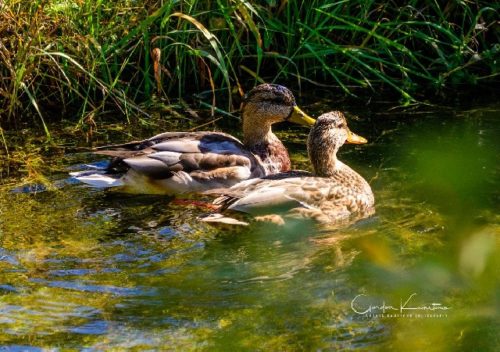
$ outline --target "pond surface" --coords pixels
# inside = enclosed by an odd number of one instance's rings
[[[350,129],[369,139],[369,145],[343,147],[338,156],[370,181],[376,197],[377,215],[345,229],[318,228],[309,223],[289,223],[284,226],[254,222],[248,227],[214,227],[197,221],[196,217],[209,211],[205,204],[210,198],[176,199],[154,196],[135,196],[100,191],[67,181],[65,172],[54,177],[58,190],[34,193],[2,191],[0,201],[0,344],[13,350],[38,350],[42,348],[88,350],[278,350],[363,350],[492,351],[500,346],[498,318],[500,289],[499,212],[500,169],[498,160],[500,105],[474,109],[418,109],[409,113],[383,110],[367,112],[365,107],[351,107]],[[306,130],[282,128],[280,136],[291,150],[296,168],[309,169],[305,148]],[[99,158],[83,154],[66,155],[68,166]],[[315,116],[336,104],[326,102],[304,107]]]

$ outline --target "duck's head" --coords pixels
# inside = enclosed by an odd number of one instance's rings
[[[287,88],[283,86],[275,84],[262,84],[257,86],[247,93],[243,101],[242,113],[243,117],[244,129],[255,129],[258,127],[270,128],[272,124],[284,121],[288,121],[310,127],[314,125],[315,120],[303,112],[297,105],[294,97],[291,91]]]
[[[339,111],[332,111],[321,115],[317,118],[316,122],[312,128],[308,138],[308,149],[309,157],[314,168],[316,176],[330,176],[335,173],[337,160],[336,155],[337,151],[344,143],[359,144],[367,143],[366,139],[351,132],[347,125],[346,119],[343,113]]]

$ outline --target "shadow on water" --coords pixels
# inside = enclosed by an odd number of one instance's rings
[[[0,198],[0,327],[0,344],[19,350],[42,347],[100,350],[112,348],[153,349],[158,348],[224,350],[343,350],[494,350],[499,344],[496,326],[499,286],[499,215],[498,123],[500,107],[467,111],[437,111],[415,115],[371,113],[351,122],[352,130],[369,138],[369,145],[343,148],[338,156],[368,179],[376,195],[377,215],[344,229],[319,228],[311,223],[288,223],[284,227],[256,222],[245,228],[213,227],[195,220],[207,210],[208,198],[175,200],[166,197],[125,195],[95,190],[68,181],[63,173],[57,179],[59,190],[34,193],[4,191]],[[304,146],[305,133],[282,129],[281,136],[288,141],[297,168],[309,169]]]

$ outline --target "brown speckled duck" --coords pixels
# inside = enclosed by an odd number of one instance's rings
[[[369,216],[374,213],[374,196],[368,183],[356,172],[338,159],[336,155],[339,148],[345,143],[361,144],[368,142],[364,138],[356,135],[349,130],[344,116],[341,112],[335,111],[321,115],[317,120],[309,135],[308,142],[308,152],[314,171],[314,175],[301,171],[295,171],[244,181],[226,190],[217,190],[206,192],[223,194],[213,202],[221,207],[220,212],[226,209],[249,213],[258,216],[281,213],[286,217],[310,218],[322,223],[345,223]],[[242,223],[233,221],[219,213],[211,215],[201,220],[212,222]]]
[[[308,126],[313,125],[315,120],[308,116],[297,107],[294,96],[290,90],[285,87],[274,84],[262,84],[251,90],[244,99],[242,108],[243,128],[243,143],[230,135],[219,132],[166,132],[146,140],[97,148],[95,153],[115,157],[106,169],[97,169],[71,173],[71,175],[80,181],[95,187],[116,187],[122,192],[153,194],[169,194],[204,191],[209,189],[229,187],[237,183],[250,178],[260,177],[290,170],[290,159],[285,147],[272,131],[271,126],[277,122],[288,121]]]

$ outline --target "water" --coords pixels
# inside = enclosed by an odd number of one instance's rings
[[[340,230],[316,227],[309,223],[289,223],[283,227],[257,222],[247,228],[215,227],[196,221],[196,217],[208,211],[202,204],[210,198],[176,200],[164,197],[123,195],[99,191],[66,181],[65,173],[56,174],[54,181],[61,187],[58,191],[8,192],[5,187],[0,198],[0,344],[13,350],[65,349],[72,348],[87,351],[115,349],[148,350],[421,350],[436,351],[459,350],[495,350],[500,344],[498,331],[499,263],[499,194],[498,141],[500,106],[475,110],[449,109],[437,110],[421,109],[412,114],[351,109],[360,119],[351,119],[351,129],[371,140],[367,146],[344,146],[338,156],[369,180],[376,196],[377,214],[372,218]],[[304,130],[284,130],[280,134],[290,148],[296,167],[308,169]],[[68,164],[88,161],[88,155],[67,155]],[[322,105],[310,109],[325,110]]]

